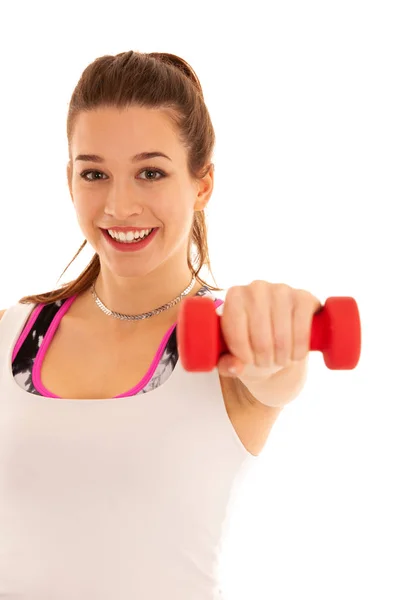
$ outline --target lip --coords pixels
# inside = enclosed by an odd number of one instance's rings
[[[100,229],[107,242],[116,250],[122,252],[136,252],[147,247],[152,241],[157,234],[159,228],[155,228],[149,236],[142,241],[135,243],[122,243],[115,241],[108,233],[106,229]],[[124,230],[123,228],[119,228],[119,230]],[[132,227],[130,230],[132,231]]]
[[[105,228],[100,228],[105,231],[109,230],[125,232],[133,231],[133,232],[150,229],[157,229],[153,227],[135,227],[123,226],[111,227],[113,226]]]

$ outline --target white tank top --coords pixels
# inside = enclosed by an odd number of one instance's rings
[[[230,422],[223,399],[217,369],[207,373],[187,373],[179,360],[167,380],[158,387],[142,395],[109,399],[77,400],[39,396],[21,388],[12,375],[12,353],[17,340],[34,306],[17,304],[7,310],[0,322],[0,599],[26,600],[215,600],[223,598],[219,577],[220,556],[235,497],[250,467],[257,461],[244,447]]]

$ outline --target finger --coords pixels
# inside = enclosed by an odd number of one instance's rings
[[[293,315],[293,342],[292,361],[301,361],[305,359],[309,352],[310,348],[312,322],[315,313],[321,305],[318,300],[305,291],[301,290],[296,290],[298,300],[294,308]]]
[[[293,342],[293,330],[292,326],[294,305],[293,307],[293,296],[288,286],[274,286],[272,297],[272,303],[271,307],[274,351],[274,359],[276,364],[283,367],[289,365],[291,361]]]
[[[273,336],[271,312],[271,301],[269,288],[264,285],[257,285],[257,282],[253,282],[252,287],[247,289],[248,297],[248,315],[249,335],[253,358],[251,363],[259,367],[270,367],[274,364]]]
[[[249,326],[244,302],[242,289],[238,286],[234,286],[227,291],[224,306],[224,311],[221,317],[221,328],[225,341],[230,353],[232,354],[245,364],[253,362],[253,356],[250,343],[249,334]]]

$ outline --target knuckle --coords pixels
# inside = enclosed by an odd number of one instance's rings
[[[309,345],[310,339],[310,334],[303,332],[305,333],[299,334],[299,335],[296,341],[297,345],[301,347],[301,348],[306,347]]]
[[[237,336],[229,341],[229,348],[230,352],[238,358],[245,363],[252,362],[252,354],[251,349],[248,342],[244,336]]]
[[[235,297],[239,295],[240,295],[241,290],[241,286],[236,285],[231,287],[227,290],[226,297],[230,296]]]
[[[292,293],[293,291],[291,287],[285,284],[276,284],[273,289],[273,292],[275,296],[281,298],[279,299],[286,298],[292,298]]]
[[[289,349],[290,341],[287,335],[279,333],[278,332],[275,336],[275,345],[277,349],[281,351],[285,351]]]
[[[252,342],[253,349],[255,353],[260,354],[271,354],[271,348],[265,339],[263,339],[263,338],[256,336]]]
[[[249,287],[256,288],[265,287],[269,285],[267,281],[261,280],[256,279],[258,280],[253,280],[249,285]]]
[[[265,297],[265,293],[269,290],[270,286],[271,285],[267,282],[262,280],[253,280],[247,287],[248,292],[250,293],[250,297],[254,298],[259,296],[260,292]]]
[[[300,360],[304,358],[307,354],[309,350],[310,342],[310,334],[303,330],[297,332],[295,336],[294,343],[294,350],[293,354],[296,360]]]

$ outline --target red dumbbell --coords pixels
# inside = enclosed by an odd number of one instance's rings
[[[355,368],[359,360],[361,349],[361,326],[358,308],[355,300],[350,297],[329,297],[325,304],[313,317],[310,339],[310,351],[322,351],[325,364],[329,369],[338,370],[350,370]],[[223,338],[220,321],[221,316],[217,314],[213,300],[208,297],[190,297],[182,300],[177,325],[177,339],[179,355],[184,369],[188,371],[210,371],[215,368],[219,360],[220,355],[229,351]]]

